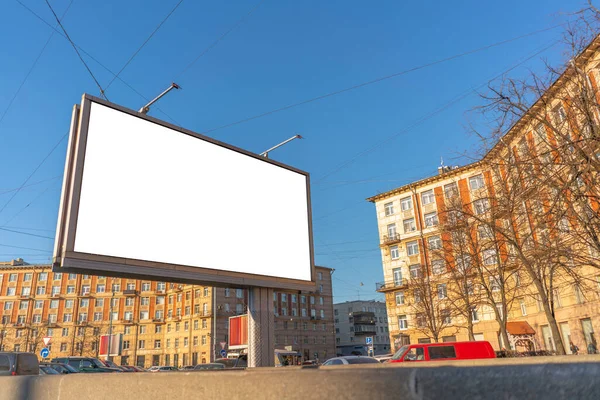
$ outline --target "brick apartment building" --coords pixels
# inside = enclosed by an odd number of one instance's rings
[[[113,334],[123,334],[121,354],[112,358],[121,365],[170,365],[179,366],[211,362],[221,349],[221,342],[227,343],[229,317],[247,312],[247,291],[239,288],[216,288],[216,321],[212,287],[66,273],[53,273],[49,265],[30,265],[20,259],[0,264],[0,348],[6,350],[39,352],[43,346],[42,337],[51,336],[50,357],[75,355],[98,356],[100,336],[108,334],[111,324]],[[276,291],[274,302],[276,306],[276,347],[283,349],[290,346],[308,358],[318,357],[325,358],[335,354],[331,270],[324,267],[317,267],[317,290],[314,294],[295,291]]]
[[[598,36],[569,66],[559,78],[482,159],[462,167],[439,167],[438,174],[368,198],[375,206],[379,230],[384,282],[377,284],[377,291],[385,294],[391,341],[395,349],[404,344],[433,341],[430,318],[419,305],[431,299],[430,309],[436,310],[440,341],[471,340],[489,340],[495,349],[540,350],[555,350],[558,335],[568,354],[571,341],[583,350],[592,343],[597,347],[595,334],[600,328],[600,254],[597,243],[599,206],[598,185],[600,92],[597,85],[600,78],[600,39]],[[509,343],[503,343],[498,320],[506,316]],[[451,314],[457,303],[465,302],[470,297],[473,302],[463,314]],[[512,298],[504,304],[499,294],[508,287]],[[548,317],[550,306],[558,329],[553,330]],[[547,301],[542,301],[539,286],[544,288]],[[455,278],[461,274],[465,278],[463,283]],[[425,290],[419,284],[422,280],[428,286]],[[550,271],[538,276],[536,271]]]

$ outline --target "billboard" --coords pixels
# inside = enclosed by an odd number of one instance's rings
[[[228,348],[233,350],[238,349],[243,349],[248,347],[248,314],[244,315],[234,316],[229,318],[229,325],[228,340],[229,338]]]
[[[117,356],[121,355],[122,345],[122,334],[113,334],[111,335],[101,335],[100,338],[99,352],[99,356],[107,356],[109,351],[109,338],[111,338],[110,343],[110,356]]]
[[[308,173],[88,95],[84,95],[81,106],[74,108],[66,162],[54,254],[54,270],[195,283],[217,286],[253,286],[309,290],[315,288],[309,181]]]

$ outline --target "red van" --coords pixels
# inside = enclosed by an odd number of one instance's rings
[[[473,341],[471,342],[452,342],[438,343],[416,344],[406,345],[401,347],[388,362],[393,363],[399,362],[418,361],[461,360],[470,359],[477,359],[496,358],[495,353],[490,343],[486,341]]]

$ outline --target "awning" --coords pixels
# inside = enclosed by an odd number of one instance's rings
[[[536,333],[534,329],[530,326],[528,322],[524,321],[515,321],[513,322],[508,322],[506,327],[508,332],[512,335],[532,335]]]

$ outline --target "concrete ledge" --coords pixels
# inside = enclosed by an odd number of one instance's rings
[[[417,399],[466,399],[471,398],[494,399],[600,399],[600,356],[572,356],[520,359],[486,360],[467,362],[446,362],[398,365],[363,365],[340,367],[310,368],[263,368],[238,371],[212,371],[161,373],[86,374],[54,376],[0,377],[0,400],[6,400],[110,400],[131,399],[135,400],[246,399]]]

